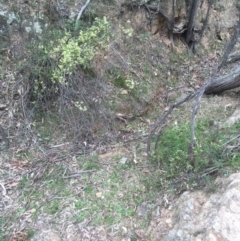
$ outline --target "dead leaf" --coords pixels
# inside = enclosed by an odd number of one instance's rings
[[[101,198],[102,198],[102,192],[97,192],[96,195],[96,197]]]

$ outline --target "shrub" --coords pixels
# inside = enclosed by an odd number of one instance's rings
[[[36,106],[40,104],[43,107],[49,99],[51,102],[57,98],[63,90],[63,87],[69,85],[69,78],[73,79],[75,72],[81,70],[91,71],[91,61],[96,53],[101,49],[106,49],[108,45],[108,39],[110,35],[110,25],[106,17],[102,18],[103,19],[96,18],[91,26],[80,31],[76,37],[70,32],[65,33],[61,30],[49,31],[39,40],[34,40],[34,44],[29,47],[29,55],[22,69],[24,71],[28,73],[28,83],[30,87],[27,101]],[[81,103],[81,100],[76,100],[76,103]]]
[[[23,102],[21,104],[25,117],[37,123],[41,119],[41,126],[43,120],[50,120],[55,126],[54,130],[62,131],[65,130],[67,137],[74,141],[80,139],[86,141],[91,141],[95,133],[99,131],[102,122],[106,123],[107,115],[105,110],[104,103],[101,98],[103,94],[104,84],[101,79],[97,75],[93,64],[93,59],[96,53],[107,50],[110,33],[110,25],[107,18],[103,17],[102,19],[98,18],[88,26],[84,26],[80,32],[66,32],[61,29],[48,30],[39,38],[35,37],[26,43],[27,54],[19,67],[19,72],[24,78],[19,84],[24,86]],[[58,122],[53,121],[57,116]],[[38,116],[43,116],[39,120]],[[53,133],[53,129],[49,132]]]
[[[75,38],[71,37],[71,33],[66,33],[66,35],[59,41],[58,46],[54,47],[50,53],[50,57],[57,63],[57,67],[53,69],[52,75],[52,79],[53,83],[58,82],[62,84],[66,84],[66,75],[70,75],[78,66],[80,66],[85,69],[90,67],[90,62],[93,58],[96,52],[100,48],[107,48],[107,40],[109,36],[109,23],[106,17],[102,19],[97,18],[91,27],[85,30],[80,31],[79,35]]]

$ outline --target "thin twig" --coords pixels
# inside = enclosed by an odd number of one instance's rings
[[[65,142],[67,143],[64,143],[56,145],[50,146],[50,148],[56,148],[64,146],[69,144],[69,142]]]
[[[74,194],[67,196],[55,196],[47,200],[47,202],[49,202],[55,199],[65,199],[74,197],[78,195],[84,191],[84,190],[90,186],[91,185],[86,185],[88,186],[83,187],[80,191]]]
[[[64,179],[73,178],[80,176],[82,176],[83,173],[95,172],[97,170],[94,169],[92,170],[84,170],[77,172],[79,173],[74,173],[70,175],[66,176],[65,177],[65,173],[64,171],[63,177]]]
[[[156,131],[158,127],[163,125],[167,117],[171,114],[173,110],[185,102],[186,102],[194,98],[195,97],[197,92],[193,93],[188,95],[188,96],[181,100],[177,102],[170,106],[169,110],[162,116],[158,119],[148,138],[147,145],[147,153],[149,158],[151,154],[151,147],[150,147],[152,139],[155,134]],[[155,149],[157,145],[162,131],[162,127],[160,131],[158,134],[158,136],[155,147]]]
[[[234,137],[228,141],[221,145],[222,146],[224,146],[231,142],[239,137],[240,137],[240,134],[238,134],[238,135]]]

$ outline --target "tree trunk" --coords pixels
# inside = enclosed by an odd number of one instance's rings
[[[224,76],[218,78],[212,81],[212,83],[206,89],[204,93],[207,94],[217,94],[227,90],[233,89],[239,87],[240,87],[240,66],[239,68]]]
[[[187,27],[186,42],[188,45],[192,45],[191,44],[190,42],[192,37],[194,24],[197,13],[198,7],[199,6],[200,0],[194,0],[192,3],[191,9],[189,13],[188,25]]]

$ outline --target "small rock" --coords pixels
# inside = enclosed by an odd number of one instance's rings
[[[124,90],[121,91],[121,94],[126,95],[128,95],[128,91],[124,89]]]
[[[240,109],[238,109],[240,108],[236,109],[234,113],[232,115],[226,122],[219,126],[221,127],[219,128],[230,127],[240,120]]]
[[[121,164],[125,165],[127,162],[128,158],[124,157],[123,156],[120,160],[120,164]]]
[[[171,91],[168,95],[168,100],[170,101],[174,101],[178,96],[178,92],[174,91],[172,93]]]
[[[150,210],[149,207],[149,202],[144,202],[140,204],[137,208],[136,212],[137,216],[142,217],[147,217]]]

